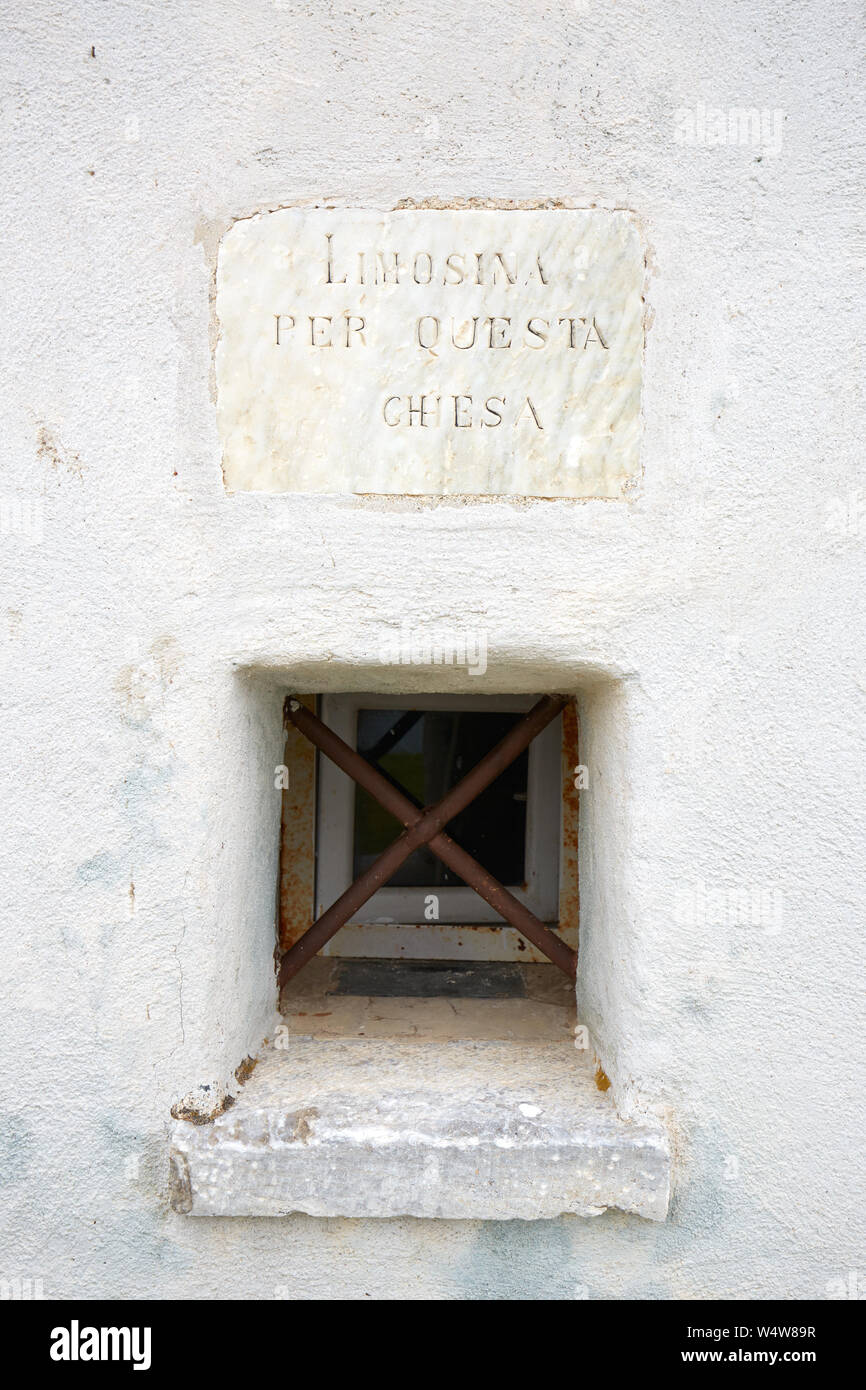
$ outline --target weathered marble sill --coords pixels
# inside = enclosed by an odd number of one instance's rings
[[[172,1203],[175,1210],[195,1216],[276,1216],[299,1212],[316,1216],[538,1219],[569,1213],[592,1217],[611,1207],[658,1221],[666,1219],[670,1193],[670,1147],[660,1122],[631,1122],[618,1118],[609,1094],[598,1091],[588,1056],[563,1043],[533,1044],[495,1041],[399,1043],[393,1040],[292,1038],[285,1050],[269,1049],[230,1110],[202,1127],[176,1120],[172,1135]]]

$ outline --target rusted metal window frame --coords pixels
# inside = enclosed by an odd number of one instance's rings
[[[570,704],[567,695],[543,696],[512,728],[437,804],[419,810],[369,762],[330,729],[295,696],[286,697],[283,720],[339,766],[405,826],[400,836],[377,858],[287,951],[280,966],[280,984],[285,984],[341,929],[363,902],[384,885],[414,850],[424,843],[552,962],[572,978],[576,971],[576,953],[444,832],[444,827],[528,747],[533,738]]]

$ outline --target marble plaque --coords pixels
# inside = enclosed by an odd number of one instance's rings
[[[632,214],[595,210],[332,210],[292,208],[236,221],[220,243],[216,300],[219,334],[216,356],[218,417],[227,488],[273,492],[621,498],[639,474],[644,252]]]

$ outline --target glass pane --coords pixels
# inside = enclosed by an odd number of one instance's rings
[[[515,713],[361,709],[358,713],[357,749],[420,807],[436,802],[492,749],[521,716]],[[523,753],[447,827],[449,835],[506,886],[520,886],[524,883],[528,750]],[[402,826],[360,787],[355,786],[354,875],[358,877],[399,834]],[[465,886],[426,846],[414,852],[390,881],[390,886]]]

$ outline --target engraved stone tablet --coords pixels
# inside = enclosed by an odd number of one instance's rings
[[[277,492],[621,498],[639,474],[644,254],[634,217],[626,212],[555,210],[331,210],[283,209],[236,222],[223,238],[219,254],[216,307],[219,324],[216,374],[224,475],[228,489]]]

